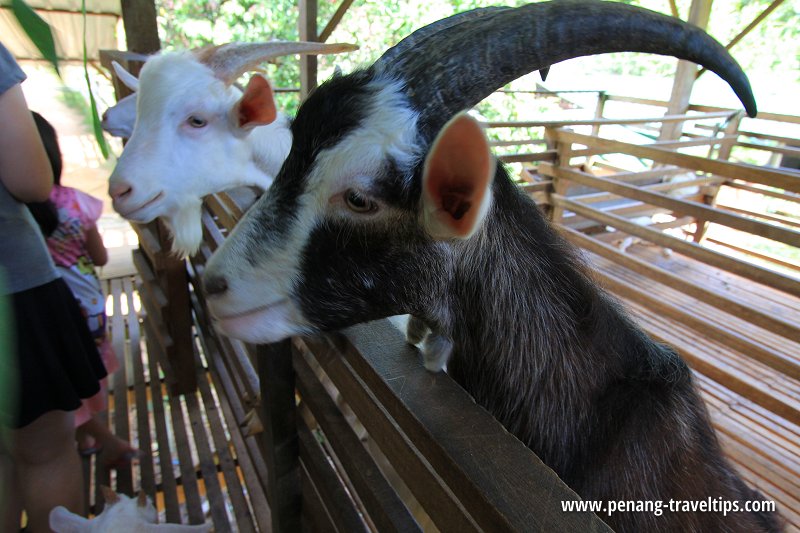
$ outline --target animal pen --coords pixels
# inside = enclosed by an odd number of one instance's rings
[[[138,275],[105,281],[113,308],[109,329],[118,354],[124,354],[125,367],[114,376],[110,424],[146,452],[137,466],[111,473],[87,463],[94,513],[103,507],[98,488],[103,483],[129,495],[140,489],[156,498],[168,522],[201,523],[209,516],[217,531],[411,531],[437,528],[444,531],[606,531],[602,513],[563,511],[562,502],[580,499],[546,466],[444,373],[431,374],[422,367],[419,354],[389,320],[379,320],[320,337],[253,346],[217,334],[208,317],[200,278],[206,262],[244,213],[236,199],[223,193],[208,197],[203,208],[204,241],[198,254],[183,262],[170,254],[166,229],[158,223],[136,226],[140,246],[133,256]],[[598,283],[621,300],[649,335],[674,347],[692,368],[724,450],[746,482],[775,502],[790,532],[800,529],[800,266],[740,242],[742,234],[800,248],[800,222],[794,216],[761,211],[763,198],[777,198],[795,206],[800,202],[799,138],[762,133],[775,124],[800,126],[799,117],[762,112],[757,119],[744,119],[738,110],[689,105],[677,112],[664,102],[599,93],[593,119],[574,121],[489,122],[485,127],[527,129],[522,141],[496,143],[501,161],[523,163],[520,184],[567,239],[580,248]],[[655,136],[675,124],[678,133],[670,138],[641,144],[614,140],[614,127]],[[608,104],[619,101],[642,105],[641,119],[605,118]],[[315,1],[301,1],[301,38],[316,40],[315,13]],[[736,162],[736,155],[746,150],[770,151],[776,166],[762,167]],[[152,32],[127,30],[131,52],[154,52]],[[114,58],[134,73],[139,65],[124,52],[109,52],[102,56],[107,67]],[[314,83],[314,59],[303,58],[304,93]],[[632,172],[617,162],[625,158],[638,160],[640,169]],[[732,191],[747,201],[735,206],[722,202]],[[703,157],[680,152],[685,147],[704,147]]]

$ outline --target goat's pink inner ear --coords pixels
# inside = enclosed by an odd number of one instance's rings
[[[238,118],[238,126],[244,128],[250,128],[272,123],[277,118],[277,111],[274,99],[273,92],[269,83],[265,78],[259,75],[254,75],[250,80],[241,98],[237,104]]]
[[[486,138],[478,122],[466,114],[460,114],[446,124],[435,140],[426,160],[423,175],[423,215],[426,228],[433,238],[467,238],[475,232],[488,210],[491,195],[490,188],[493,176],[493,161]]]

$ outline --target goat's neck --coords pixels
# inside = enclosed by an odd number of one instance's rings
[[[248,137],[249,143],[252,148],[251,157],[256,172],[265,175],[268,179],[267,188],[280,169],[289,152],[292,142],[289,120],[284,114],[279,112],[275,121],[270,124],[255,128]]]
[[[449,286],[444,289],[449,305],[438,313],[443,333],[451,336],[455,346],[448,372],[509,429],[554,467],[568,459],[560,449],[574,449],[587,427],[592,400],[611,381],[627,371],[622,343],[647,345],[647,341],[606,296],[591,283],[572,250],[545,221],[533,203],[521,195],[507,178],[499,175],[494,187],[495,204],[480,233],[454,250]]]

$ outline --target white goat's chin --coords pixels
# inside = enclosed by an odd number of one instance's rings
[[[239,339],[246,342],[255,343],[271,343],[280,341],[292,336],[303,332],[303,330],[291,316],[295,314],[292,305],[289,300],[284,299],[268,305],[262,306],[243,312],[215,317],[215,324],[218,330],[227,336]],[[211,304],[212,313],[215,313]]]
[[[121,205],[116,201],[113,202],[113,206],[116,211],[125,218],[132,221],[140,223],[148,223],[163,214],[162,201],[165,197],[163,190],[153,197],[138,205],[133,207],[129,206]]]

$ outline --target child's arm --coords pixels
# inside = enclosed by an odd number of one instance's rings
[[[95,266],[104,266],[108,261],[108,254],[103,242],[102,238],[96,226],[92,226],[86,233],[86,249]]]
[[[10,193],[18,200],[23,202],[46,201],[53,184],[53,172],[39,134],[29,110],[21,87],[17,84],[0,95],[0,137],[0,180]]]

